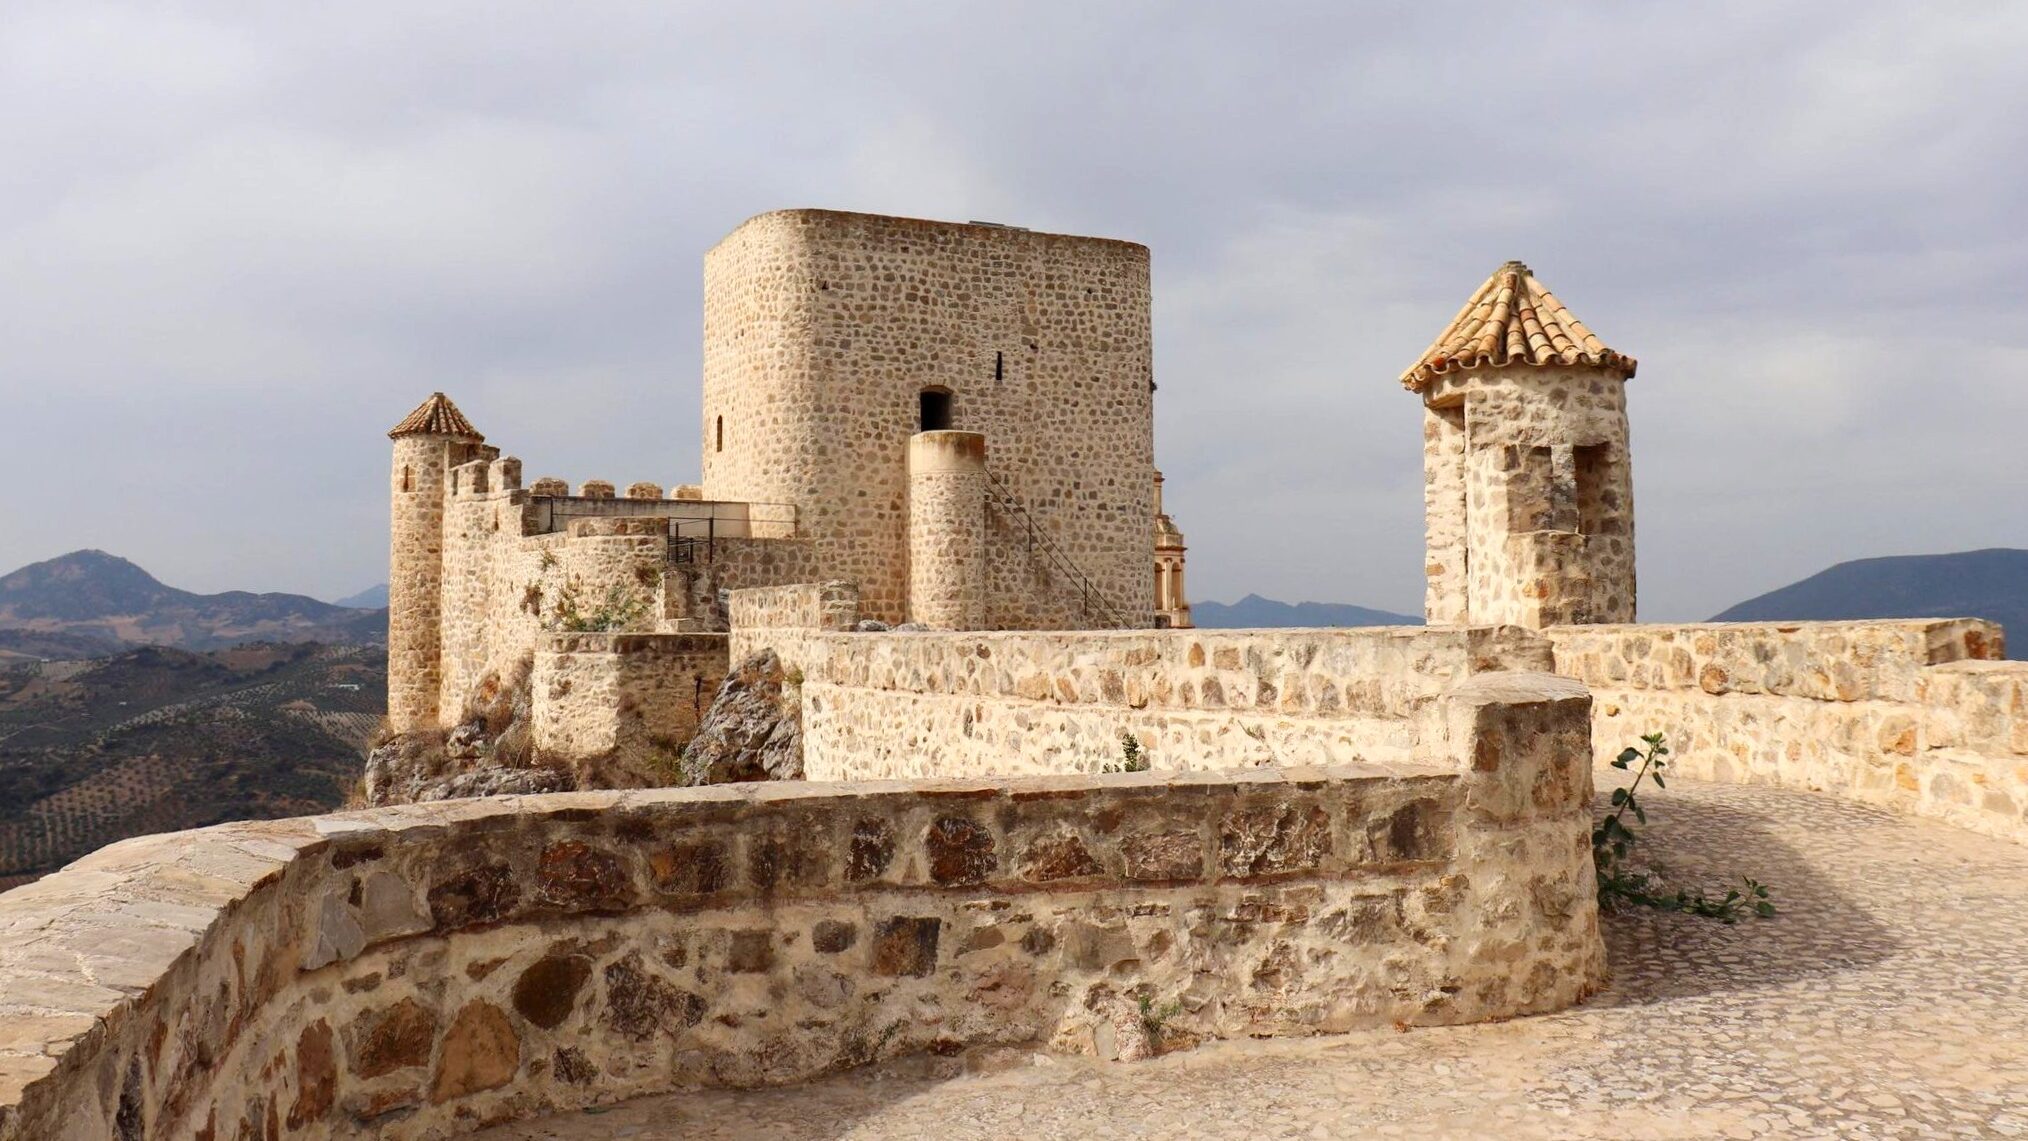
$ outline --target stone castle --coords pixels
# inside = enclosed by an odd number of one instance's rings
[[[1233,631],[1187,629],[1182,535],[1163,511],[1154,463],[1147,250],[1129,243],[813,210],[749,220],[707,256],[702,481],[692,485],[530,482],[440,393],[394,428],[390,723],[410,738],[525,732],[534,763],[640,785],[686,740],[750,661],[779,662],[805,780],[448,799],[130,839],[0,898],[0,1139],[439,1137],[670,1089],[777,1085],[890,1059],[1019,1046],[1129,1060],[1203,1041],[1496,1021],[1579,1004],[1607,974],[1590,848],[1595,769],[1643,732],[1666,732],[1683,776],[1803,788],[2028,841],[2028,663],[2001,661],[2002,631],[1983,620],[1638,625],[1626,388],[1636,362],[1607,348],[1520,263],[1502,265],[1400,380],[1424,402],[1428,627]]]
[[[504,688],[533,681],[536,746],[547,755],[577,757],[647,740],[680,743],[727,672],[725,597],[733,590],[808,582],[852,582],[864,620],[944,630],[1188,627],[1183,534],[1162,510],[1155,462],[1148,250],[1129,242],[805,209],[764,214],[741,225],[705,256],[702,482],[663,485],[523,480],[521,462],[492,447],[443,393],[433,395],[393,429],[389,722],[396,733],[453,729]],[[639,712],[632,735],[597,725],[618,705],[611,688],[558,686],[588,642],[550,637],[561,632],[640,633],[610,670]]]

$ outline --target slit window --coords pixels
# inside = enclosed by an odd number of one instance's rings
[[[715,418],[715,435],[714,448],[715,452],[723,452],[724,430],[723,419],[722,415]]]
[[[950,429],[952,420],[952,394],[949,390],[940,388],[926,388],[919,393],[919,431],[938,431]]]

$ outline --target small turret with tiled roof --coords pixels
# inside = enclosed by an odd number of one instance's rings
[[[1493,273],[1411,368],[1402,373],[1401,382],[1411,390],[1420,391],[1439,375],[1452,371],[1511,364],[1546,365],[1591,365],[1620,371],[1625,379],[1634,376],[1636,361],[1607,347],[1552,294],[1522,261],[1508,261]]]
[[[1488,278],[1399,381],[1425,403],[1426,619],[1431,625],[1552,625],[1635,621],[1635,597],[1632,496],[1625,383],[1635,373],[1635,359],[1609,348],[1542,284],[1526,264],[1510,260]]]
[[[434,393],[388,432],[389,437],[394,439],[414,435],[432,435],[481,442],[485,439],[442,391]]]
[[[434,393],[388,432],[392,445],[389,606],[389,720],[396,733],[407,733],[438,728],[442,650],[440,631],[445,512],[452,468],[472,460],[489,458],[498,452],[484,446],[483,437],[443,392]]]

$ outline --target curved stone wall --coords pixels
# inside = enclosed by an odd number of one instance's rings
[[[1140,998],[1179,1007],[1169,1026],[1184,1038],[1315,1033],[1399,1022],[1456,1023],[1561,1008],[1594,988],[1603,970],[1588,852],[1589,697],[1568,679],[1505,673],[1472,679],[1441,699],[1441,765],[1209,774],[1136,774],[991,783],[788,784],[457,801],[225,827],[124,841],[0,900],[0,1141],[59,1138],[444,1136],[494,1122],[681,1086],[778,1084],[898,1054],[1007,1042],[1131,1055]]]

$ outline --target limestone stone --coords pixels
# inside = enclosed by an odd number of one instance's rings
[[[543,851],[537,870],[537,898],[544,904],[567,911],[624,911],[634,900],[631,878],[613,853],[599,850],[581,841],[568,840],[552,844]]]
[[[389,1007],[364,1012],[347,1029],[348,1054],[352,1072],[362,1078],[380,1077],[405,1068],[427,1066],[437,1037],[438,1023],[434,1013],[412,997],[403,999]]]
[[[871,972],[877,976],[902,976],[925,977],[935,970],[942,921],[936,917],[896,917],[881,922],[874,929],[871,952]]]
[[[531,1023],[544,1029],[555,1029],[566,1021],[574,1009],[577,997],[591,974],[592,959],[582,954],[550,954],[530,965],[516,980],[512,993],[514,1009]]]
[[[603,970],[606,998],[605,1024],[618,1033],[638,1041],[645,1040],[660,1032],[674,1032],[688,1026],[695,1026],[702,1018],[707,1006],[701,998],[678,988],[646,968],[637,951],[608,965]]]
[[[456,929],[500,921],[515,910],[520,901],[521,893],[512,868],[504,864],[494,864],[470,869],[430,887],[428,900],[434,923],[440,929]]]
[[[334,1104],[337,1079],[334,1035],[329,1024],[321,1019],[308,1025],[299,1036],[296,1049],[296,1098],[288,1112],[287,1123],[291,1130],[300,1129],[324,1119]]]
[[[512,1081],[520,1066],[521,1042],[506,1013],[490,1003],[476,1001],[459,1010],[444,1035],[441,1054],[431,1088],[431,1101],[438,1104],[505,1085]]]

